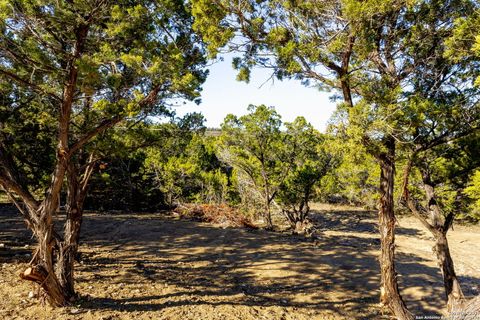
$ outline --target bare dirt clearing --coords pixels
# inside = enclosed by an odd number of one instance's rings
[[[0,222],[0,294],[0,317],[7,319],[202,319],[210,320],[219,319],[300,319],[384,319],[377,306],[379,281],[377,259],[379,244],[375,223],[376,213],[346,208],[318,206],[314,217],[319,229],[319,240],[312,242],[299,236],[256,230],[223,228],[209,224],[183,220],[162,214],[108,214],[89,213],[85,216],[82,236],[81,261],[77,266],[77,288],[82,297],[81,301],[73,307],[54,310],[29,297],[29,292],[36,292],[31,285],[20,280],[18,273],[24,270],[29,259],[30,248],[24,246],[32,243],[22,222],[12,210],[1,207]],[[432,239],[413,217],[399,219],[398,232],[398,265],[402,293],[410,309],[417,315],[439,315],[443,304],[443,285],[431,251]],[[466,295],[478,294],[480,282],[480,226],[457,226],[448,234],[452,253]]]

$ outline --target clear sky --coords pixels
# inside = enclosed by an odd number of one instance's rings
[[[282,117],[283,122],[291,121],[298,116],[303,116],[317,129],[324,131],[327,122],[335,108],[335,104],[329,100],[330,93],[321,92],[315,88],[302,86],[299,80],[270,81],[266,82],[270,75],[268,71],[263,69],[256,69],[252,72],[249,83],[235,81],[236,72],[231,65],[231,58],[225,57],[225,61],[214,64],[210,67],[210,73],[203,87],[202,96],[202,103],[199,105],[189,102],[185,105],[181,105],[175,109],[178,117],[190,112],[201,112],[207,120],[206,127],[219,127],[227,114],[231,113],[239,116],[247,113],[248,104],[273,106]]]

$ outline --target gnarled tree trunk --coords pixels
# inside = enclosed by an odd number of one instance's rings
[[[445,290],[448,311],[452,310],[453,305],[457,304],[463,300],[464,296],[455,272],[453,261],[451,257],[447,237],[447,233],[450,228],[454,218],[454,214],[451,213],[445,217],[441,211],[435,195],[435,185],[431,179],[430,172],[428,167],[421,168],[424,188],[427,202],[427,209],[430,216],[430,230],[434,236],[435,240],[435,245],[432,249],[436,255],[438,264],[442,273]]]
[[[83,214],[83,206],[88,187],[88,183],[92,174],[95,163],[92,153],[89,158],[88,162],[85,166],[84,172],[80,180],[78,169],[74,163],[70,163],[67,172],[67,182],[68,186],[66,210],[66,220],[64,230],[64,238],[59,249],[59,259],[56,268],[56,272],[61,284],[69,294],[71,296],[75,296],[74,283],[74,263],[77,255]]]
[[[31,267],[27,268],[20,276],[22,279],[32,281],[40,285],[47,300],[52,306],[67,306],[75,297],[63,287],[58,278],[55,272],[57,262],[59,258],[59,239],[53,235],[53,224],[50,218],[37,228],[36,228],[34,232],[38,241],[38,245],[34,254],[34,257],[31,262]],[[45,214],[51,217],[51,213],[47,213]]]
[[[381,279],[381,292],[380,301],[382,305],[386,306],[390,309],[397,319],[404,320],[414,319],[412,315],[408,310],[399,292],[397,278],[397,274],[395,268],[395,225],[396,221],[394,211],[394,199],[393,195],[394,189],[395,165],[395,143],[393,138],[387,138],[384,144],[386,151],[376,156],[381,166],[380,187],[379,224],[381,247],[380,263]]]
[[[66,172],[68,187],[65,224],[63,238],[55,232],[53,218],[57,207],[54,203],[58,203],[59,192],[51,198],[55,200],[50,204],[45,203],[35,212],[31,212],[29,216],[38,215],[43,218],[33,226],[33,232],[38,241],[38,245],[36,249],[30,266],[19,276],[23,279],[32,281],[40,285],[48,302],[53,306],[67,306],[77,297],[74,288],[74,263],[78,248],[83,209],[83,203],[85,199],[88,183],[94,168],[94,162],[91,156],[80,179],[77,168],[73,162],[68,163]]]
[[[455,271],[453,260],[450,253],[447,237],[447,233],[453,223],[454,217],[454,213],[450,213],[445,217],[441,211],[435,195],[435,185],[431,178],[428,165],[424,164],[420,169],[422,176],[422,181],[427,204],[426,209],[411,198],[408,190],[409,176],[412,166],[412,160],[410,160],[405,169],[403,197],[411,211],[430,232],[434,236],[435,242],[433,250],[436,256],[437,262],[442,274],[447,304],[447,311],[451,311],[455,305],[461,304],[464,299],[463,293]]]
[[[454,305],[462,301],[464,297],[460,284],[456,275],[453,261],[451,257],[447,239],[446,235],[446,231],[441,230],[435,234],[435,245],[433,249],[435,253],[437,258],[437,262],[440,268],[442,273],[445,290],[446,297],[447,301],[447,310],[450,311],[452,310]]]

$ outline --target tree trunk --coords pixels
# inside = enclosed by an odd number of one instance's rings
[[[64,239],[59,249],[60,250],[59,259],[56,268],[56,272],[61,284],[69,294],[73,296],[75,295],[74,284],[74,263],[78,248],[78,244],[80,229],[82,218],[82,206],[78,203],[79,193],[79,184],[77,176],[77,171],[74,164],[70,162],[67,172],[67,181],[68,187],[66,209],[66,219],[64,229]]]
[[[303,233],[305,230],[305,225],[306,227],[305,221],[309,213],[310,209],[306,200],[303,200],[302,200],[297,209],[296,205],[292,205],[282,210],[286,218],[293,230],[297,233]],[[306,199],[308,198],[308,193],[305,198]]]
[[[464,296],[459,282],[455,272],[454,265],[450,252],[447,237],[447,233],[450,228],[454,218],[454,213],[450,213],[445,217],[441,211],[435,195],[435,185],[431,178],[429,169],[426,163],[420,167],[427,205],[425,209],[410,197],[408,188],[409,176],[412,166],[412,160],[410,160],[405,170],[404,176],[403,197],[406,201],[407,205],[411,211],[419,220],[431,233],[434,237],[435,243],[433,251],[436,255],[438,265],[442,273],[445,290],[445,295],[447,302],[447,310],[450,311],[457,305],[461,304],[464,299]]]
[[[454,265],[453,261],[450,254],[449,247],[446,235],[446,231],[441,230],[435,234],[435,242],[434,251],[436,255],[438,264],[440,268],[442,273],[446,296],[447,302],[447,310],[451,311],[454,305],[462,301],[464,297],[461,287],[455,272]]]
[[[381,245],[380,265],[381,273],[381,293],[380,300],[381,304],[388,307],[398,320],[413,319],[412,315],[408,310],[399,292],[395,267],[395,225],[396,221],[394,213],[394,199],[393,195],[394,189],[395,163],[395,143],[393,138],[388,138],[384,143],[386,150],[377,156],[381,166],[380,189],[379,222],[379,226]]]
[[[435,183],[431,180],[430,171],[428,167],[425,166],[421,168],[424,188],[427,202],[427,208],[430,216],[432,228],[430,230],[434,236],[435,240],[435,245],[433,250],[436,255],[438,264],[441,270],[444,284],[447,303],[447,310],[451,311],[454,305],[462,301],[464,297],[461,287],[455,272],[453,261],[450,254],[447,238],[447,233],[450,227],[453,222],[454,216],[452,213],[445,218],[436,199],[435,190]]]
[[[93,154],[91,155],[88,162],[85,166],[85,170],[80,180],[76,165],[72,162],[68,163],[67,174],[67,182],[68,186],[66,212],[66,217],[63,240],[54,230],[53,216],[57,206],[45,205],[40,210],[41,221],[33,230],[35,235],[39,243],[31,263],[31,267],[27,268],[21,275],[22,279],[29,280],[38,283],[42,289],[47,300],[52,306],[66,306],[76,299],[76,293],[74,287],[74,264],[78,249],[83,210],[83,205],[86,195],[88,183],[94,168]],[[52,197],[58,200],[58,195]]]
[[[77,207],[72,207],[67,212],[67,219],[65,227],[65,231],[64,240],[59,249],[59,256],[55,271],[61,285],[71,298],[76,296],[74,288],[74,264],[78,249],[80,230],[82,219],[82,209]]]
[[[269,203],[268,195],[266,201],[265,216],[264,214],[267,227],[269,230],[273,229],[273,224],[271,214],[270,201]]]
[[[93,172],[95,162],[93,158],[93,154],[91,154],[85,166],[85,170],[80,181],[79,176],[79,170],[74,162],[70,163],[67,170],[67,184],[68,186],[66,212],[66,220],[64,230],[64,240],[60,247],[60,256],[56,268],[56,273],[62,286],[68,293],[72,297],[76,296],[74,288],[74,263],[77,257],[83,213],[83,206],[88,187],[88,183]]]
[[[61,256],[60,243],[58,235],[54,234],[52,218],[54,211],[48,212],[44,211],[40,213],[44,218],[38,226],[35,226],[34,233],[38,241],[38,245],[31,263],[31,267],[27,268],[20,276],[22,279],[32,281],[40,285],[43,290],[44,296],[52,306],[65,306],[70,304],[74,297],[64,288],[59,280],[55,271],[57,263]]]
[[[265,173],[263,173],[265,186],[264,189],[265,213],[264,215],[265,221],[267,225],[267,229],[272,230],[273,228],[273,224],[271,214],[271,203],[270,190],[268,182],[268,180]]]

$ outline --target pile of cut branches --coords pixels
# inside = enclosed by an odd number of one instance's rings
[[[177,206],[173,211],[183,217],[199,221],[222,225],[222,227],[240,227],[244,228],[257,229],[257,226],[247,217],[238,210],[230,206],[223,204],[186,204]]]

